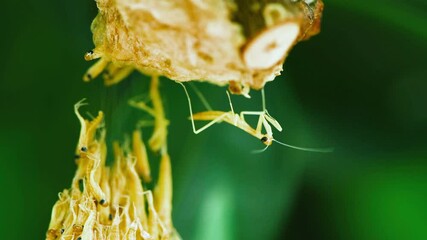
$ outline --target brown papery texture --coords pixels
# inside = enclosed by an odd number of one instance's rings
[[[206,81],[218,85],[232,84],[232,93],[243,94],[246,88],[259,89],[279,75],[284,61],[292,46],[299,40],[306,39],[319,31],[319,25],[323,3],[319,0],[311,2],[284,0],[245,1],[241,0],[97,0],[99,12],[92,24],[93,40],[96,48],[85,56],[87,60],[101,58],[95,67],[89,70],[84,79],[89,80],[104,72],[105,84],[114,84],[126,77],[134,68],[149,75],[161,75],[180,82],[193,80]],[[256,52],[261,52],[261,60],[268,59],[270,52],[274,52],[274,63],[259,68],[249,63],[245,56],[248,45],[255,46]],[[285,24],[296,24],[298,31],[277,31],[269,31]],[[275,49],[282,39],[286,41],[283,47]],[[268,38],[260,38],[269,34],[275,35]]]

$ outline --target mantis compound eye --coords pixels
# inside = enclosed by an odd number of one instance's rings
[[[98,51],[94,50],[89,50],[91,51],[86,52],[84,56],[84,58],[86,61],[90,61],[101,57],[102,55],[102,53]]]
[[[272,138],[270,137],[264,136],[260,139],[261,141],[261,142],[268,146],[270,146],[272,143]]]

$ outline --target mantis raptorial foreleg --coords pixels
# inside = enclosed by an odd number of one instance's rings
[[[271,117],[267,111],[266,109],[264,116],[264,118],[274,126],[277,130],[281,132],[282,130],[282,128],[278,121],[272,117]]]
[[[89,68],[83,77],[83,80],[86,81],[90,81],[95,78],[104,71],[104,70],[107,66],[109,62],[107,61],[103,58],[101,58],[93,65]]]
[[[259,131],[263,130],[262,129],[262,125],[267,125],[262,123],[264,118],[266,120],[274,126],[278,131],[282,131],[282,128],[278,121],[271,116],[268,112],[266,108],[265,94],[264,89],[261,90],[262,104],[262,111],[244,111],[240,113],[240,117],[244,120],[244,116],[247,115],[254,115],[259,116],[259,118],[256,130]]]
[[[131,66],[123,66],[125,67],[120,67],[116,69],[114,69],[114,71],[109,72],[109,71],[105,74],[104,75],[104,83],[106,86],[110,86],[116,84],[124,79],[131,74],[134,70],[135,69]],[[110,63],[110,65],[113,65],[113,63]]]
[[[262,116],[263,112],[261,111],[243,111],[240,113],[240,117],[244,122],[245,120],[245,115],[248,115],[259,116],[256,129],[257,132],[261,132],[262,130]]]

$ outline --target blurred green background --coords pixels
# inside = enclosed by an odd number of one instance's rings
[[[296,46],[287,59],[283,74],[266,87],[268,110],[283,124],[284,132],[274,134],[277,139],[299,146],[318,147],[335,147],[335,152],[328,154],[303,152],[275,145],[262,154],[251,154],[252,150],[264,147],[258,140],[229,125],[219,123],[197,136],[192,133],[185,96],[180,86],[166,79],[161,80],[163,96],[168,117],[171,121],[169,142],[174,174],[174,223],[183,239],[427,239],[427,3],[423,0],[404,1],[326,0],[321,34]],[[134,120],[144,115],[124,105],[123,100],[147,91],[147,78],[136,73],[120,85],[105,89],[99,79],[89,84],[83,83],[80,77],[91,64],[83,60],[83,53],[93,47],[89,26],[97,11],[94,1],[39,1],[3,1],[1,42],[0,89],[0,138],[1,236],[5,239],[43,239],[49,223],[51,208],[57,198],[57,193],[70,186],[75,169],[73,157],[80,126],[73,112],[73,104],[86,96],[90,105],[83,110],[95,113],[100,109],[106,112],[109,139],[123,139],[122,133],[134,128]],[[216,109],[229,110],[224,89],[197,84]],[[259,93],[252,91],[253,100],[232,96],[236,111],[260,109]],[[203,110],[200,105],[195,104],[196,110]],[[158,157],[152,159],[154,167]],[[193,92],[193,102],[198,100]]]

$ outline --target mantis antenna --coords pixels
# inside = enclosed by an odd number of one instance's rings
[[[284,143],[274,139],[271,140],[283,146],[298,150],[310,152],[325,153],[329,153],[334,151],[334,148],[308,148],[296,146]],[[254,153],[253,154],[261,153],[267,150],[270,145],[268,145],[262,149],[258,150],[255,150],[250,153]]]
[[[279,141],[275,139],[273,139],[273,141],[281,145],[291,148],[304,151],[312,152],[325,153],[329,153],[334,151],[334,148],[310,148],[300,147],[284,143]]]

